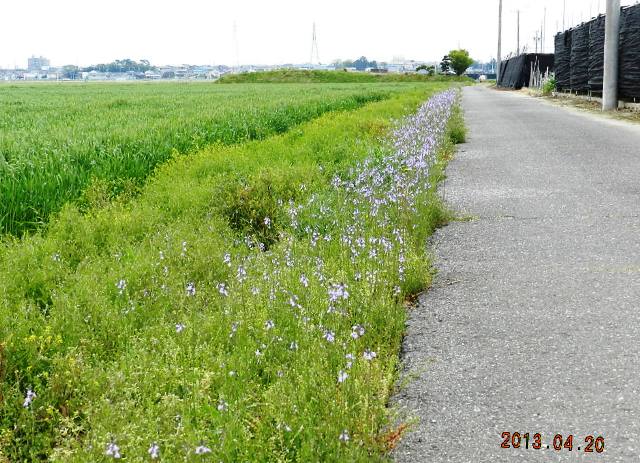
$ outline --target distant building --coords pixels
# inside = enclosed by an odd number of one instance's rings
[[[38,72],[43,70],[47,70],[50,66],[50,60],[42,56],[38,57],[33,56],[30,58],[28,58],[28,72]]]

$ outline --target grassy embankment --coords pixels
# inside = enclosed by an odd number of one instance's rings
[[[231,74],[223,76],[218,82],[223,84],[236,83],[356,83],[429,82],[453,82],[468,83],[473,81],[466,77],[460,77],[439,75],[431,76],[414,73],[400,74],[390,73],[384,74],[357,72],[310,70],[275,70],[249,73]]]
[[[296,125],[310,120],[330,111],[356,109],[369,102],[382,100],[407,88],[397,84],[360,85],[346,84],[303,86],[280,85],[267,87],[250,85],[225,86],[208,83],[177,83],[129,84],[112,83],[68,84],[42,84],[0,85],[0,232],[21,233],[41,226],[68,201],[80,200],[85,203],[134,192],[155,167],[170,158],[174,152],[189,153],[214,143],[229,145],[264,138],[284,132]],[[92,182],[89,197],[80,197]]]
[[[129,461],[148,461],[148,450],[157,442],[163,461],[198,461],[208,456],[217,461],[376,461],[387,444],[380,431],[388,421],[386,403],[395,375],[405,316],[403,300],[429,283],[429,268],[424,239],[446,216],[432,188],[442,175],[441,164],[433,167],[425,189],[410,203],[364,202],[347,187],[363,159],[381,160],[390,149],[378,141],[391,127],[390,121],[415,110],[420,101],[449,84],[431,84],[352,111],[329,114],[267,140],[226,147],[217,145],[190,156],[177,156],[159,168],[135,199],[108,203],[82,211],[68,204],[45,231],[5,243],[0,250],[0,463],[50,458],[54,461],[77,462],[106,460],[110,442]],[[441,161],[452,152],[452,140],[464,136],[458,111],[438,147]],[[358,181],[386,186],[385,177],[363,175]],[[27,391],[37,395],[25,403]]]

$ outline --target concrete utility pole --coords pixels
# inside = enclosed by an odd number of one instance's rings
[[[566,15],[566,0],[564,0],[563,3],[563,11],[562,28],[563,32],[566,31],[565,23]]]
[[[497,72],[496,74],[498,83],[500,78],[501,56],[501,49],[502,27],[502,0],[499,0],[499,7],[498,30],[498,40],[497,63]]]
[[[603,111],[607,111],[617,109],[618,103],[618,80],[619,46],[620,14],[620,0],[607,0],[605,28],[604,67],[603,96]]]
[[[546,26],[547,10],[545,6],[544,11],[543,23],[542,34],[542,48],[541,52],[543,53],[545,52],[546,38],[547,40],[546,31]]]
[[[520,10],[517,10],[517,55],[520,55]]]

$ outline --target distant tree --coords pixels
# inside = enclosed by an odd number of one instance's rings
[[[77,66],[71,65],[65,65],[62,69],[62,78],[65,79],[70,79],[74,80],[79,78],[79,69]]]
[[[369,62],[366,57],[363,56],[355,60],[353,64],[357,71],[364,71],[368,66],[369,68]]]
[[[440,67],[443,74],[446,74],[450,72],[452,63],[451,59],[449,55],[445,55],[442,60],[440,64]]]
[[[369,61],[366,57],[362,56],[361,57],[354,61],[353,62],[352,66],[356,68],[357,70],[362,71],[366,70],[368,68],[374,68],[374,69],[378,67],[378,63],[374,60],[373,61]]]
[[[470,56],[468,51],[463,49],[449,51],[449,55],[451,62],[451,66],[457,75],[460,76],[473,64],[473,60]]]
[[[155,70],[157,69],[146,60],[142,60],[139,62],[129,59],[125,59],[121,60],[116,60],[113,62],[105,64],[100,64],[88,67],[83,70],[89,72],[94,70],[100,72],[122,73],[129,72],[143,73],[149,70]]]
[[[422,64],[415,68],[417,72],[424,71],[426,71],[427,75],[432,76],[435,74],[435,66],[431,65]]]

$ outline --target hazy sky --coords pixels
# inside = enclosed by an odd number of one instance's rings
[[[487,60],[496,55],[498,0],[205,0],[8,0],[0,3],[0,67],[26,66],[26,58],[32,55],[43,55],[51,59],[52,65],[73,64],[84,65],[111,61],[118,58],[148,59],[155,64],[236,64],[233,23],[236,22],[239,63],[272,64],[309,62],[311,53],[312,23],[316,22],[320,60],[325,63],[337,59],[355,58],[364,55],[371,59],[390,61],[395,57],[422,60],[438,60],[449,50],[460,46],[469,50],[475,59]],[[533,51],[535,30],[540,27],[547,6],[547,52],[553,49],[553,34],[562,27],[563,0],[504,0],[504,55],[516,49],[516,10],[521,9],[521,43]],[[566,26],[574,25],[605,9],[605,0],[566,0]]]

